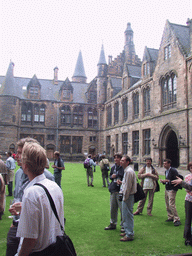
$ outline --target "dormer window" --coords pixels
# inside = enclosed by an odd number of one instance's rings
[[[166,60],[170,58],[171,56],[171,45],[170,44],[168,45],[164,48],[164,60]]]
[[[70,99],[71,91],[71,90],[64,89],[63,92],[63,99]]]
[[[41,86],[36,76],[34,75],[32,79],[30,81],[27,87],[27,92],[29,100],[30,99],[40,99],[41,95],[40,96],[41,92],[40,94],[41,88]]]

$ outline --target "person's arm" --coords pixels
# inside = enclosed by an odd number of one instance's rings
[[[143,167],[139,170],[138,175],[138,179],[144,179],[147,175],[147,173],[144,173],[145,169],[145,167]]]
[[[174,186],[180,185],[184,188],[190,191],[192,191],[192,185],[191,185],[184,181],[180,178],[177,176],[177,179],[172,181],[171,183],[175,185]]]
[[[19,252],[18,256],[28,256],[31,252],[35,245],[37,241],[37,239],[28,238],[24,238],[21,248]]]

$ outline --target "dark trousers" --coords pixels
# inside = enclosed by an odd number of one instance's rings
[[[185,240],[190,241],[191,239],[191,231],[192,215],[192,202],[186,201],[185,202],[185,212],[186,218],[185,222],[184,235]]]
[[[7,235],[7,247],[6,256],[14,256],[17,252],[17,251],[19,244],[20,238],[16,237],[17,229],[17,227],[10,227],[9,231]]]
[[[62,175],[61,172],[57,172],[55,173],[54,174],[55,182],[57,183],[60,188],[61,186],[61,179]]]
[[[12,186],[12,181],[10,181],[8,185],[8,190],[9,196],[12,196],[12,190],[13,184]]]

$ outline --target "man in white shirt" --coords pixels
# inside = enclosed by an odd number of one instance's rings
[[[130,157],[126,156],[123,156],[121,160],[121,166],[122,166],[124,170],[124,174],[123,181],[118,180],[118,184],[122,184],[120,192],[121,193],[123,194],[122,209],[123,225],[125,232],[126,233],[121,233],[120,237],[121,236],[123,236],[124,237],[119,240],[123,242],[130,241],[132,241],[134,237],[134,233],[133,229],[134,225],[133,212],[134,199],[134,195],[137,191],[137,182],[135,173],[131,167],[128,165],[132,162],[131,161]]]
[[[63,227],[64,225],[63,198],[63,193],[59,186],[54,182],[47,179],[44,174],[44,168],[47,162],[47,159],[45,151],[39,144],[35,143],[25,143],[22,153],[22,167],[24,172],[29,178],[30,182],[26,188],[24,192],[21,212],[19,226],[18,224],[17,236],[21,238],[17,256],[27,256],[33,252],[40,252],[51,244],[56,242],[56,236],[62,235],[60,225],[53,212],[48,198],[43,188],[38,186],[34,186],[35,183],[40,183],[44,185],[49,191],[52,197],[56,207],[57,212],[61,223]]]
[[[14,170],[16,167],[15,161],[13,157],[11,156],[12,154],[11,152],[7,152],[7,157],[8,157],[6,161],[6,166],[8,170],[8,192],[9,192],[8,196],[12,196],[12,190],[13,184],[12,186],[14,175]]]
[[[145,198],[144,199],[139,201],[138,205],[137,210],[134,214],[134,215],[138,215],[142,212],[146,201],[147,195],[149,192],[149,197],[147,209],[147,214],[152,217],[151,210],[152,212],[154,194],[156,189],[157,184],[156,181],[158,181],[159,177],[157,170],[152,166],[152,159],[150,158],[146,158],[146,165],[140,169],[139,173],[138,174],[138,178],[142,180],[141,183],[141,185],[145,194]]]

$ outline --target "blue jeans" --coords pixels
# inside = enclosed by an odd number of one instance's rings
[[[122,208],[123,222],[123,226],[127,237],[132,238],[134,237],[134,230],[133,232],[134,224],[133,211],[134,199],[134,195],[130,195],[127,201],[122,201]]]

